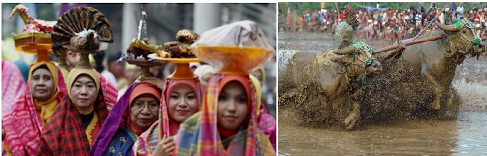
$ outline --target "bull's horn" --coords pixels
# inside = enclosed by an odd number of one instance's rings
[[[437,21],[434,22],[439,26],[437,27],[441,27],[439,28],[446,31],[459,31],[452,25],[450,25],[442,24]]]
[[[347,55],[352,54],[355,50],[356,49],[352,46],[348,46],[350,47],[345,47],[345,48],[334,51],[335,54],[342,55]]]

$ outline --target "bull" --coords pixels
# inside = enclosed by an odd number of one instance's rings
[[[442,40],[431,42],[425,42],[409,46],[402,52],[402,55],[399,60],[405,62],[412,70],[412,75],[422,77],[427,83],[432,85],[433,90],[433,101],[426,107],[431,110],[438,110],[442,107],[440,103],[442,98],[446,98],[444,106],[449,107],[453,106],[453,94],[451,84],[455,75],[456,67],[464,61],[465,57],[469,54],[472,56],[479,56],[485,49],[484,43],[480,43],[480,39],[476,36],[471,22],[465,19],[463,19],[451,25],[440,24],[436,20],[436,23],[441,30],[437,31],[427,31],[421,38],[425,38],[433,36],[443,35],[444,36]],[[401,42],[405,42],[409,40],[404,40]],[[387,90],[387,87],[383,88]]]
[[[315,118],[321,115],[320,122],[325,122],[329,120],[337,121],[343,123],[348,131],[353,129],[360,117],[360,103],[356,100],[346,101],[353,97],[354,90],[361,87],[362,80],[373,75],[378,75],[382,72],[382,67],[380,62],[376,60],[372,53],[371,47],[362,43],[364,42],[355,42],[363,44],[360,46],[350,46],[342,49],[320,53],[313,53],[299,52],[294,55],[286,70],[286,75],[281,78],[289,80],[285,85],[286,91],[299,90],[292,99],[296,100],[296,106],[302,110],[304,114],[313,114],[312,111],[319,111],[310,118]],[[299,98],[305,94],[314,94],[309,98]],[[301,91],[309,87],[314,88],[305,91]],[[312,101],[316,101],[316,105],[311,105]]]

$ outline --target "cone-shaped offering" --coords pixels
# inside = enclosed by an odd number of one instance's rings
[[[163,45],[152,45],[147,37],[147,24],[146,20],[147,18],[147,14],[144,8],[142,8],[142,17],[139,23],[138,30],[138,37],[133,39],[130,45],[128,45],[126,52],[123,53],[121,60],[127,61],[127,63],[136,65],[141,67],[141,78],[145,78],[154,77],[149,70],[151,66],[161,66],[166,64],[155,59],[151,59],[147,56],[150,54],[163,49]]]

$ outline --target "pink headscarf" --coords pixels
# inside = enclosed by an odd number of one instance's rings
[[[168,136],[172,136],[176,134],[178,132],[180,123],[175,122],[174,120],[169,117],[169,110],[168,112],[169,104],[169,98],[172,91],[173,90],[178,86],[183,85],[187,85],[191,87],[194,92],[195,92],[198,106],[198,110],[200,108],[200,104],[202,92],[199,83],[199,79],[187,79],[181,80],[175,79],[171,79],[167,78],[161,101],[160,118],[162,122],[161,123],[163,124],[159,124],[159,131],[160,129],[159,136],[159,140],[161,140],[164,135]]]

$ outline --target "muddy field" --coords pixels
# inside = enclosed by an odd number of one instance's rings
[[[360,154],[397,155],[487,155],[487,55],[482,55],[478,60],[474,58],[467,58],[462,65],[457,67],[455,78],[452,85],[456,93],[455,103],[458,107],[458,114],[450,114],[450,118],[435,119],[431,118],[414,118],[417,114],[402,113],[410,111],[387,112],[387,109],[374,112],[362,112],[363,125],[356,131],[344,131],[340,128],[330,127],[326,128],[308,125],[300,119],[302,114],[294,112],[298,110],[292,107],[293,103],[287,103],[283,99],[281,90],[287,90],[286,77],[280,74],[285,73],[290,57],[296,52],[320,52],[327,51],[332,45],[334,39],[323,34],[279,33],[278,45],[279,49],[279,116],[279,151],[293,155],[356,155]],[[414,83],[418,86],[425,86],[402,91],[415,96],[422,95],[421,99],[410,100],[407,102],[418,101],[426,103],[431,99],[426,91],[429,85],[418,81],[413,81],[402,84]],[[392,107],[406,110],[411,108],[407,107],[401,108],[406,105],[399,100],[388,106]],[[377,49],[390,43],[383,41],[370,42],[373,48]],[[382,120],[385,116],[395,116],[390,120]],[[373,95],[368,98],[374,99]]]

